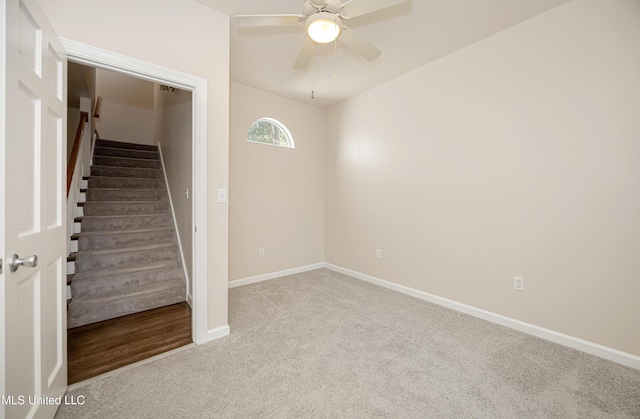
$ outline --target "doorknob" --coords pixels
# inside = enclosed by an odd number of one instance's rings
[[[38,259],[37,255],[32,255],[27,257],[23,259],[20,259],[17,254],[13,254],[7,261],[11,272],[15,272],[20,266],[31,267],[36,267],[37,265]]]

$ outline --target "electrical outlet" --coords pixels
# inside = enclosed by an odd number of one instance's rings
[[[226,203],[227,201],[227,193],[226,189],[218,189],[217,192],[217,202],[220,203]]]
[[[259,252],[258,252],[260,257],[263,257],[265,254],[264,248],[260,247],[262,248],[259,248]]]
[[[515,290],[524,291],[524,278],[522,277],[513,276],[513,286]]]
[[[376,259],[381,259],[382,257],[382,253],[380,249],[376,249]]]

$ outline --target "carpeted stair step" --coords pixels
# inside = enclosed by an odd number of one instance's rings
[[[163,174],[162,169],[136,168],[119,167],[109,166],[103,166],[93,165],[91,169],[92,176],[126,177],[131,178],[156,178],[163,179]]]
[[[126,248],[103,250],[81,251],[76,253],[75,264],[75,273],[140,266],[147,263],[170,260],[179,260],[179,250],[177,245],[173,243],[159,243],[157,244]]]
[[[87,201],[83,207],[85,216],[114,215],[131,215],[154,214],[160,214],[170,211],[169,201]]]
[[[138,189],[165,189],[165,181],[161,178],[141,178],[123,177],[101,176],[94,176],[89,177],[88,184],[89,188],[115,188]]]
[[[73,254],[74,273],[70,278],[72,299],[68,306],[68,328],[75,327],[184,301],[186,296],[185,278],[162,167],[157,147],[139,144],[118,142],[99,139],[96,143],[90,177],[87,183],[86,200],[82,205],[82,216],[75,219],[80,225],[80,233],[73,236],[79,252]]]
[[[86,197],[87,201],[163,201],[167,199],[167,193],[165,189],[136,189],[96,188],[89,188],[86,193]]]
[[[103,166],[126,167],[151,168],[157,169],[161,168],[161,164],[160,160],[143,159],[135,158],[122,157],[100,156],[94,156],[93,160],[93,164]]]
[[[137,150],[133,149],[122,148],[106,147],[102,147],[96,146],[94,149],[94,157],[97,156],[125,157],[142,159],[159,160],[159,155],[158,151]]]
[[[124,142],[114,141],[106,139],[96,139],[96,147],[109,147],[125,149],[143,150],[150,151],[157,151],[157,146],[142,144]]]
[[[176,278],[165,281],[133,287],[128,287],[115,291],[90,298],[74,298],[69,305],[68,316],[68,328],[71,328],[133,313],[173,304],[185,301],[185,285],[182,279]]]
[[[83,298],[111,292],[127,287],[145,285],[168,280],[174,278],[181,278],[183,274],[181,264],[176,261],[161,261],[134,267],[106,270],[95,272],[87,272],[75,274],[71,285],[72,294],[74,299]]]
[[[156,228],[167,227],[173,227],[172,216],[168,214],[149,214],[139,215],[93,216],[83,216],[81,223],[81,231],[83,232],[116,230],[120,231],[125,230],[132,230]]]
[[[170,242],[174,244],[175,234],[173,228],[168,227],[163,228],[121,231],[117,230],[113,231],[106,231],[86,232],[78,234],[78,251],[103,250],[136,247],[145,245]]]

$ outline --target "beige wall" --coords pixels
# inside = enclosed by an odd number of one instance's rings
[[[172,92],[162,92],[159,85],[155,85],[154,89],[155,111],[157,130],[155,137],[160,144],[178,232],[185,262],[188,279],[192,278],[192,215],[193,207],[191,198],[193,194],[192,181],[192,138],[193,134],[192,119],[192,92],[176,89]],[[188,295],[191,296],[192,287],[189,281],[187,288]],[[188,191],[188,195],[184,192]]]
[[[330,263],[640,356],[640,233],[640,52],[640,2],[633,0],[575,0],[335,106],[327,110],[326,187],[326,261]],[[513,275],[525,278],[525,292],[513,291]],[[382,260],[375,259],[375,249],[382,249]]]
[[[96,69],[75,63],[68,63],[68,72],[67,99],[68,103],[67,130],[67,162],[70,156],[78,127],[80,119],[81,106],[80,101],[88,100],[90,107],[89,113],[90,119],[90,124],[85,127],[87,137],[91,139],[93,130],[92,127],[95,126],[94,110],[96,95]],[[87,165],[90,159],[90,147],[86,147],[85,154],[83,157]]]
[[[228,206],[216,204],[216,189],[228,187],[229,89],[229,18],[196,2],[187,0],[142,0],[133,2],[126,0],[101,1],[69,0],[38,0],[59,36],[72,40],[207,79],[208,137],[208,232],[208,329],[214,329],[227,324]]]
[[[237,83],[231,83],[230,161],[229,279],[234,280],[324,262],[324,159],[325,111],[321,109]],[[283,123],[290,131],[294,139],[295,149],[246,142],[247,132],[252,124],[261,117],[271,117]],[[259,258],[258,249],[264,247],[265,255]]]
[[[66,158],[68,162],[73,149],[74,142],[81,116],[79,108],[68,107],[67,110],[67,156]]]
[[[112,140],[142,144],[155,145],[154,134],[154,83],[127,75],[99,69],[96,72],[96,92],[102,99],[100,118],[96,120],[96,126],[101,138]]]

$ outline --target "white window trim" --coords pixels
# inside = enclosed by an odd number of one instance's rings
[[[291,133],[285,125],[279,121],[273,118],[267,117],[262,117],[253,122],[250,127],[249,132],[254,125],[259,122],[264,121],[268,122],[276,126],[282,130],[288,138],[289,142],[291,146],[280,145],[276,144],[260,142],[249,139],[248,132],[246,141],[251,143],[277,147],[281,148],[290,149],[295,149],[295,145],[293,137]]]

